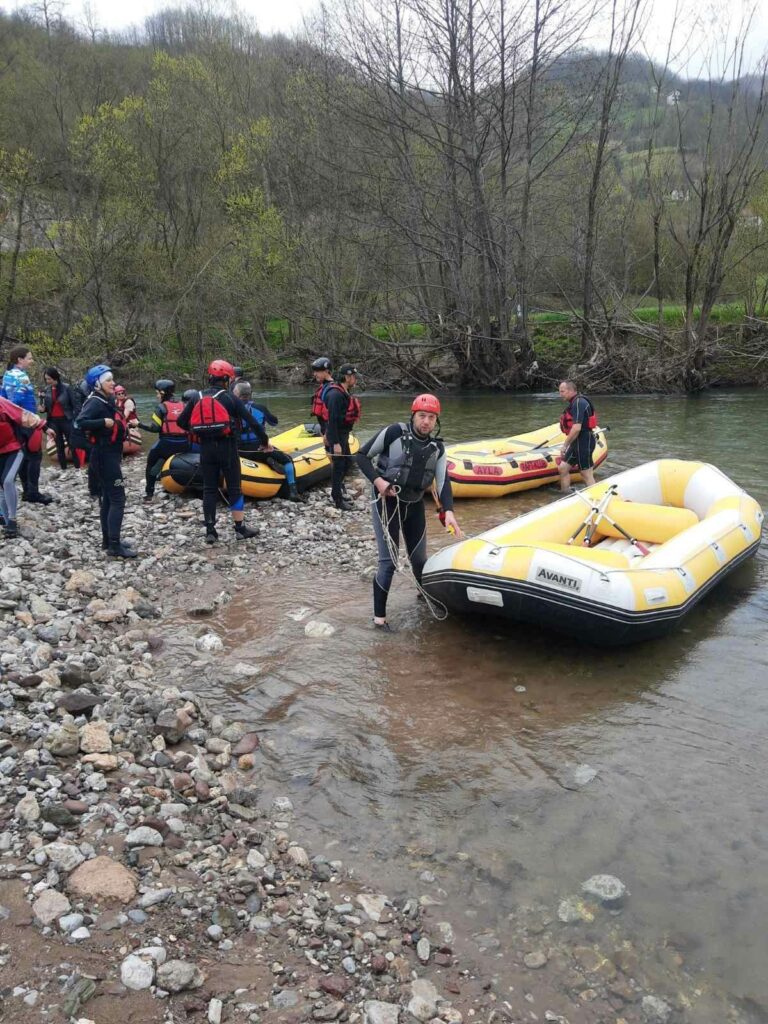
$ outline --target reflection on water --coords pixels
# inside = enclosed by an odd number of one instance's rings
[[[212,624],[227,637],[219,683],[204,694],[227,715],[255,722],[263,734],[265,798],[288,791],[316,845],[339,838],[370,879],[372,866],[387,891],[448,892],[455,919],[470,910],[469,931],[496,929],[502,938],[511,913],[537,901],[551,908],[598,871],[619,875],[632,893],[620,920],[624,934],[651,948],[670,937],[709,980],[733,994],[768,1006],[768,982],[763,971],[764,892],[768,869],[764,735],[768,717],[765,689],[768,678],[768,562],[764,546],[755,560],[737,570],[690,615],[680,631],[642,647],[605,651],[580,648],[535,628],[453,618],[436,623],[403,582],[397,579],[390,608],[399,632],[393,637],[374,636],[369,627],[369,582],[332,575],[316,581],[293,575],[281,584],[254,579],[246,594],[220,611]],[[614,471],[660,456],[703,457],[717,464],[768,506],[768,484],[753,477],[756,453],[768,449],[762,394],[728,394],[697,399],[633,397],[600,400],[601,422],[611,424],[609,468]],[[444,433],[458,439],[528,429],[556,419],[560,403],[544,397],[465,396],[445,401]],[[458,516],[473,533],[552,499],[552,492],[538,491],[498,501],[461,503]],[[365,427],[372,429],[402,416],[405,403],[394,396],[372,396],[365,402]],[[338,627],[330,640],[309,640],[289,613],[301,607]],[[268,398],[287,426],[301,419],[301,398],[283,393]],[[181,617],[176,664],[190,663],[184,629],[196,628]],[[259,666],[255,678],[235,674],[238,662]],[[418,879],[425,866],[437,877],[433,884]],[[432,547],[445,541],[433,530]]]

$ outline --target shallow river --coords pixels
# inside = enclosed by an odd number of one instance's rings
[[[458,619],[435,622],[404,581],[396,578],[391,601],[392,638],[370,633],[369,583],[331,571],[344,550],[328,551],[328,575],[311,581],[296,571],[280,586],[255,574],[250,594],[218,615],[212,625],[226,635],[228,663],[254,662],[262,673],[248,684],[198,684],[213,705],[264,730],[265,796],[289,793],[317,849],[335,841],[367,879],[379,880],[384,891],[426,893],[447,902],[446,916],[472,934],[494,930],[503,941],[509,918],[522,906],[539,903],[553,909],[587,877],[600,871],[618,875],[632,892],[621,917],[622,933],[648,950],[672,943],[707,984],[750,1005],[768,1007],[765,937],[768,848],[765,737],[768,720],[768,554],[765,543],[756,558],[736,571],[690,615],[676,635],[635,648],[605,652],[580,647],[527,626],[517,628]],[[610,424],[608,469],[613,472],[663,455],[705,459],[716,464],[768,507],[768,484],[753,467],[768,466],[765,394],[744,392],[700,397],[611,397],[597,401],[602,424]],[[555,396],[467,395],[446,400],[442,432],[451,440],[510,434],[555,421],[561,409]],[[475,532],[557,497],[546,489],[495,501],[459,502],[458,515],[465,532]],[[364,433],[403,416],[407,404],[397,396],[364,396]],[[303,607],[338,628],[328,641],[310,641],[288,613]],[[306,395],[268,392],[268,403],[287,426],[302,419]],[[598,773],[588,785],[574,785],[572,769],[586,764]],[[433,549],[448,540],[430,526]],[[419,878],[426,868],[436,880]]]

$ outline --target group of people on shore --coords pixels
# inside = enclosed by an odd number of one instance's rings
[[[155,381],[157,404],[148,423],[141,423],[135,405],[105,363],[90,368],[79,386],[68,385],[54,366],[44,371],[45,388],[37,395],[28,374],[35,359],[30,349],[20,344],[11,350],[0,393],[0,521],[6,538],[18,537],[16,477],[22,482],[22,500],[47,504],[53,499],[38,492],[44,429],[53,435],[60,467],[88,465],[90,493],[99,500],[102,547],[111,558],[137,558],[137,550],[121,537],[126,495],[121,465],[123,448],[132,427],[159,435],[147,456],[144,500],[151,503],[159,473],[167,458],[190,451],[199,452],[206,544],[218,541],[217,508],[223,479],[236,538],[249,539],[259,532],[245,523],[239,456],[259,457],[285,476],[290,501],[301,501],[292,458],[272,445],[264,425],[277,426],[277,419],[265,405],[254,402],[251,384],[243,379],[241,369],[220,358],[207,366],[207,388],[187,390],[177,399],[175,382],[167,377]],[[344,484],[353,458],[372,486],[373,525],[378,551],[378,565],[373,584],[374,627],[390,632],[386,611],[387,599],[396,568],[401,535],[416,584],[420,582],[426,556],[425,494],[432,493],[442,524],[459,540],[462,535],[455,516],[444,443],[439,436],[441,403],[434,394],[421,394],[412,401],[409,420],[388,425],[368,440],[354,457],[350,450],[350,435],[361,414],[360,400],[353,394],[359,376],[354,364],[343,364],[334,375],[331,360],[321,355],[310,365],[316,386],[310,407],[331,463],[331,501],[344,513],[354,508]],[[594,408],[571,381],[562,381],[559,391],[567,406],[560,423],[565,438],[560,466],[561,490],[570,489],[570,471],[580,471],[587,484],[594,483],[592,465]]]

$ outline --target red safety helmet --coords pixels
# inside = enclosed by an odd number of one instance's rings
[[[118,384],[115,387],[113,393],[118,396],[127,394],[126,389],[124,386]]]
[[[439,416],[441,411],[440,401],[437,397],[429,393],[425,393],[417,396],[414,400],[411,407],[412,413],[421,412],[433,413]]]
[[[218,359],[211,362],[208,367],[207,372],[209,378],[216,379],[223,379],[234,380],[236,377],[236,372],[234,366],[226,360]]]

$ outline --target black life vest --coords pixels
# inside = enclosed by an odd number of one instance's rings
[[[407,424],[399,423],[403,433],[389,447],[387,454],[383,453],[375,458],[377,470],[382,477],[398,487],[400,498],[405,501],[419,501],[434,482],[438,462],[443,450],[441,443],[431,437],[422,439],[415,435]]]
[[[160,429],[160,435],[166,437],[171,437],[177,439],[187,438],[187,434],[177,423],[178,418],[185,407],[185,403],[181,401],[175,401],[167,400],[160,403],[165,412]]]
[[[572,404],[579,397],[583,398],[587,403],[589,413],[587,421],[587,426],[589,430],[594,430],[598,425],[598,416],[590,400],[585,396],[576,394],[571,400],[567,408],[560,418],[560,428],[562,433],[567,436],[575,423],[571,410]]]

